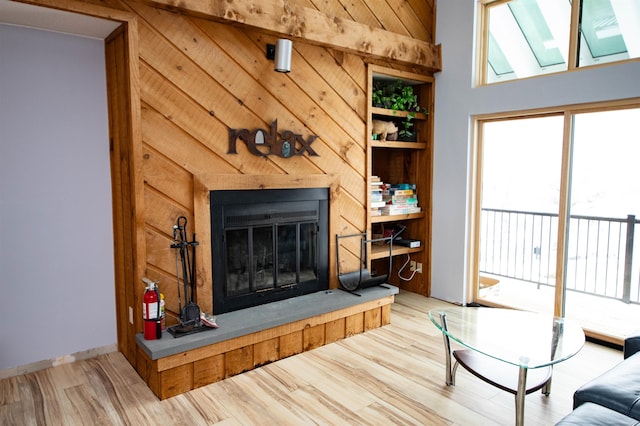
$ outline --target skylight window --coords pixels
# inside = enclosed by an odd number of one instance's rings
[[[517,23],[525,38],[540,67],[548,67],[553,65],[564,64],[565,60],[559,49],[559,44],[550,27],[553,23],[553,19],[558,11],[548,11],[547,15],[544,14],[536,0],[522,0],[509,3],[507,5],[513,17]],[[558,37],[568,41],[569,17],[567,4],[563,2],[559,9],[564,5],[564,19],[562,20],[565,25],[561,25],[558,29]]]
[[[639,48],[640,42],[640,2],[625,0],[582,0],[581,23],[581,37],[579,61],[579,66],[583,66],[597,63],[617,61],[640,56]]]
[[[488,7],[488,40],[487,83],[527,77],[566,70],[571,12],[571,6],[568,0],[516,0]]]
[[[514,72],[506,56],[495,39],[492,34],[489,34],[489,59],[488,63],[494,73],[499,76],[503,76]]]
[[[505,2],[488,2],[482,10],[486,19],[483,51],[484,55],[483,82],[490,83],[564,71],[578,67],[640,57],[640,0],[575,0],[575,5],[569,0],[512,0]],[[574,52],[570,51],[572,32],[576,40]],[[581,8],[573,14],[575,23],[572,19],[572,7]]]

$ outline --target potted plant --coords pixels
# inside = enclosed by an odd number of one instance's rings
[[[373,83],[372,101],[372,105],[376,107],[388,109],[392,109],[392,105],[394,104],[394,97],[395,99],[394,90],[395,90],[394,85],[387,81],[379,80],[375,80]]]
[[[373,84],[372,101],[373,106],[388,109],[395,111],[405,111],[409,114],[399,123],[399,129],[398,139],[405,141],[415,141],[417,136],[413,125],[413,120],[418,112],[428,113],[426,109],[421,107],[418,102],[418,96],[414,91],[413,86],[406,84],[401,80],[397,80],[392,82],[385,80],[374,80]]]
[[[417,135],[415,129],[413,129],[413,123],[412,121],[415,116],[415,113],[409,113],[400,124],[398,134],[398,141],[409,141],[413,142],[417,141]]]

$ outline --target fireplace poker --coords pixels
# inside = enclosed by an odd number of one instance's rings
[[[174,243],[170,247],[176,249],[175,253],[176,269],[177,290],[177,294],[179,306],[178,312],[182,321],[182,307],[180,287],[180,280],[178,270],[179,272],[179,254],[177,249],[178,247],[178,225],[174,225],[173,229],[173,233]]]
[[[200,326],[200,310],[193,300],[195,289],[195,247],[199,244],[195,239],[195,233],[193,241],[187,241],[186,232],[187,218],[181,215],[174,226],[174,242],[170,247],[176,249],[176,272],[178,287],[178,293],[181,321],[182,325],[192,324],[196,326]],[[182,272],[182,277],[185,301],[185,305],[183,308],[180,297],[180,272]],[[179,255],[181,266],[178,265],[178,257]],[[192,249],[192,254],[189,253]]]

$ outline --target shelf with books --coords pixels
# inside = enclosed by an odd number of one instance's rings
[[[406,290],[425,295],[429,295],[429,287],[431,224],[431,196],[433,161],[433,116],[434,80],[432,76],[378,66],[369,65],[368,88],[372,103],[368,106],[367,183],[370,189],[368,197],[367,230],[372,235],[392,226],[401,225],[405,229],[401,238],[420,240],[422,246],[411,248],[399,244],[392,247],[393,271],[389,282]],[[414,261],[423,264],[423,272],[414,276],[408,281],[399,278],[396,273],[409,256]],[[388,247],[371,247],[371,269],[383,270],[387,267],[386,260],[389,256]],[[409,194],[391,193],[390,188],[400,189],[401,185],[408,185],[413,192]],[[403,98],[407,102],[393,101],[394,94]],[[399,105],[410,105],[404,111]],[[404,138],[411,132],[414,138]],[[402,94],[398,95],[397,88],[402,88]],[[393,102],[384,104],[385,98]]]

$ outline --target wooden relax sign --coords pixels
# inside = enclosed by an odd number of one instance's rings
[[[233,129],[229,128],[229,145],[228,154],[237,154],[236,145],[238,139],[246,143],[247,147],[251,153],[258,156],[277,155],[287,158],[297,155],[303,155],[305,151],[310,156],[319,156],[310,146],[317,137],[317,135],[310,135],[306,141],[300,134],[296,134],[289,130],[283,131],[280,138],[278,138],[277,125],[277,119],[271,123],[269,132],[263,129],[258,129],[251,131],[247,129]]]

